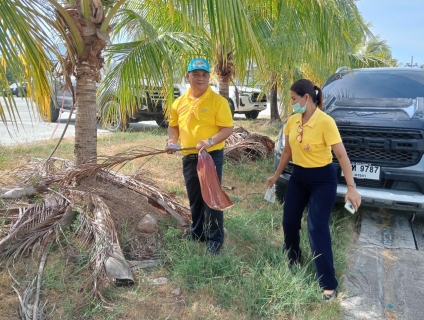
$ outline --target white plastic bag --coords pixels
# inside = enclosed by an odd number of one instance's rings
[[[275,185],[273,185],[272,188],[268,188],[265,194],[264,199],[265,200],[270,201],[268,202],[274,203],[275,201]]]

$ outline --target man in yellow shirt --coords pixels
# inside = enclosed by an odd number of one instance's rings
[[[210,70],[209,64],[204,58],[195,58],[189,63],[186,75],[190,87],[187,92],[176,100],[171,107],[169,119],[167,150],[172,151],[168,146],[172,144],[178,144],[179,139],[182,148],[196,147],[195,149],[183,151],[183,156],[182,160],[184,177],[192,215],[192,222],[189,235],[192,239],[207,242],[207,252],[214,254],[218,253],[224,241],[223,212],[209,208],[203,200],[197,170],[198,152],[205,150],[210,154],[215,164],[219,180],[221,181],[224,154],[223,149],[225,145],[225,140],[233,133],[233,120],[228,101],[223,97],[213,91],[209,86]]]

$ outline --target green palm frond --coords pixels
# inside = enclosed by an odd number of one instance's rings
[[[277,82],[279,95],[285,97],[291,83],[300,77],[309,77],[319,85],[323,83],[324,79],[340,65],[346,65],[349,61],[349,53],[353,51],[358,39],[369,32],[355,5],[354,1],[326,0],[317,0],[305,2],[298,0],[289,0],[276,2],[270,0],[260,4],[246,0],[248,7],[247,11],[251,14],[250,22],[261,44],[265,58],[265,72],[259,75],[259,82],[266,84],[265,91],[269,88],[271,84]],[[289,106],[288,99],[283,105]]]
[[[18,2],[10,0],[5,0],[0,3],[0,40],[0,91],[8,87],[6,80],[6,72],[9,72],[18,83],[25,84],[28,91],[29,103],[42,112],[47,112],[50,101],[50,93],[49,78],[48,74],[51,70],[51,63],[49,58],[46,53],[49,50],[54,52],[54,45],[47,33],[48,28],[48,24],[44,18],[51,15],[51,8],[38,1],[23,0]],[[13,99],[0,100],[0,118],[5,124],[7,119],[17,121],[19,116],[16,110],[16,105]]]
[[[398,64],[396,59],[392,59],[391,51],[385,40],[381,40],[379,36],[368,38],[364,37],[362,41],[357,44],[355,51],[350,54],[350,65],[352,68],[369,67],[395,66]]]

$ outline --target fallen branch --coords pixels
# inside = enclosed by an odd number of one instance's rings
[[[35,300],[33,306],[33,318],[31,319],[38,319],[38,308],[39,298],[41,287],[41,280],[47,258],[47,254],[48,254],[47,250],[45,250],[42,256],[40,261],[39,270],[37,276],[37,284],[35,296]]]

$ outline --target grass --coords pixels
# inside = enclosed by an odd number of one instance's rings
[[[301,267],[290,267],[282,253],[282,209],[280,204],[265,202],[263,197],[266,190],[265,179],[273,173],[273,158],[250,163],[243,161],[237,164],[226,162],[224,166],[223,185],[232,186],[233,190],[224,190],[236,205],[225,212],[226,242],[221,254],[217,256],[205,255],[205,244],[180,239],[181,230],[175,227],[175,221],[169,219],[161,222],[158,236],[161,240],[159,251],[163,262],[161,266],[148,270],[134,270],[135,286],[128,288],[109,285],[103,291],[104,298],[113,303],[112,308],[97,300],[92,300],[88,305],[80,306],[78,300],[85,275],[78,261],[69,263],[50,257],[44,275],[43,294],[49,297],[49,303],[56,303],[52,318],[77,319],[339,319],[341,310],[338,303],[323,303],[315,275],[306,229],[306,216],[302,222],[301,245],[304,259]],[[162,154],[150,159],[140,159],[122,169],[121,173],[130,174],[142,167],[150,178],[170,192],[174,192],[181,202],[187,204],[179,156]],[[98,138],[98,154],[115,154],[129,148],[141,145],[156,148],[163,148],[166,138],[166,130],[158,128],[142,132],[109,134]],[[337,277],[340,281],[347,264],[346,259],[354,231],[354,217],[338,206],[334,210],[331,220],[331,230]],[[12,169],[26,162],[32,157],[47,157],[56,143],[52,142],[0,148],[0,170],[4,171]],[[274,125],[270,126],[266,120],[237,121],[235,125],[242,126],[250,132],[266,135],[275,140],[280,126]],[[67,139],[60,146],[56,156],[73,159],[72,139]],[[124,224],[120,230],[122,246],[127,246],[133,237]],[[151,279],[165,277],[172,281],[168,284],[159,286],[152,285]],[[9,302],[17,309],[17,299],[11,296]],[[0,268],[1,279],[6,279],[6,270]],[[177,288],[181,289],[181,295],[171,293]],[[61,254],[56,250],[52,256]],[[1,288],[7,288],[6,282]]]

